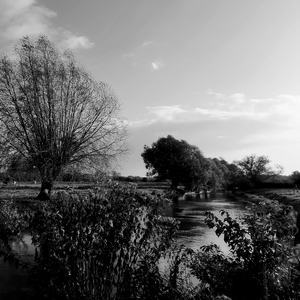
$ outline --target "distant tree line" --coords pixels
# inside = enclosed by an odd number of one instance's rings
[[[153,143],[151,147],[145,145],[142,155],[146,167],[148,176],[157,176],[163,179],[169,179],[171,182],[171,187],[176,189],[180,186],[183,186],[185,190],[192,191],[203,189],[223,189],[232,190],[238,188],[244,189],[249,188],[276,187],[294,187],[296,183],[300,184],[300,172],[295,172],[289,177],[281,175],[283,168],[279,165],[272,167],[271,162],[267,156],[258,156],[254,154],[247,156],[241,160],[236,160],[231,163],[222,158],[209,158],[205,157],[202,151],[196,146],[188,144],[185,140],[176,140],[173,136],[169,135],[166,137],[159,138],[158,141]]]
[[[222,158],[207,158],[197,146],[193,146],[182,140],[177,140],[169,134],[167,137],[158,139],[151,147],[145,146],[142,154],[147,170],[147,176],[123,176],[119,173],[115,171],[110,172],[98,171],[91,173],[87,173],[79,167],[73,166],[66,167],[60,174],[56,180],[61,181],[90,182],[97,181],[104,176],[109,176],[116,181],[137,183],[146,182],[164,182],[175,188],[179,186],[183,186],[185,190],[194,190],[198,188],[235,190],[237,188],[243,189],[252,188],[277,188],[300,187],[300,172],[295,171],[289,176],[285,176],[281,175],[282,167],[279,166],[271,167],[271,162],[267,156],[259,156],[252,154],[240,160],[236,160],[231,163]],[[8,177],[13,181],[41,181],[40,173],[30,160],[20,154],[15,153],[6,160],[6,165],[2,167],[2,172],[0,172],[0,180],[3,181]]]

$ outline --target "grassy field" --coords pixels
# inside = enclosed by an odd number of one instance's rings
[[[24,182],[19,182],[14,185],[13,183],[5,184],[0,185],[0,201],[12,199],[17,202],[27,202],[33,201],[38,194],[40,190],[40,183]],[[99,184],[95,183],[89,183],[67,182],[56,182],[53,191],[67,191],[72,192],[85,193],[99,186]],[[163,182],[138,182],[137,185],[137,189],[145,191],[154,191],[152,190],[161,191],[170,188],[170,184]]]

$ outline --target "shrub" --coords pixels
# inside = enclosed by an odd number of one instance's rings
[[[221,210],[221,214],[225,218],[222,220],[207,212],[205,222],[211,228],[215,228],[216,235],[223,236],[230,249],[231,255],[225,257],[215,244],[203,247],[194,256],[191,264],[192,272],[206,287],[211,295],[218,295],[223,294],[235,299],[299,299],[300,291],[298,286],[299,278],[299,262],[295,258],[293,242],[296,231],[296,218],[292,207],[279,204],[275,201],[264,199],[257,205],[253,205],[248,208],[249,212],[239,221],[230,217],[227,212]]]
[[[42,204],[36,213],[31,223],[31,232],[33,236],[33,241],[38,250],[35,268],[42,294],[50,299],[162,299],[168,292],[168,285],[158,271],[158,261],[168,250],[177,227],[177,223],[174,219],[161,217],[158,213],[164,202],[162,196],[139,193],[133,185],[121,185],[112,181],[104,187],[87,195],[71,195],[62,192],[57,194],[49,203]]]
[[[30,217],[30,213],[25,211],[21,212],[17,205],[11,200],[7,200],[0,203],[0,257],[2,257],[4,261],[8,261],[10,264],[15,264],[17,268],[20,264],[24,267],[28,265],[21,261],[17,255],[13,253],[11,248],[10,241],[12,238],[16,238],[18,240],[22,240],[23,232],[28,229]]]

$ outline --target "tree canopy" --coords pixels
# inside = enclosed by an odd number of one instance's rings
[[[145,165],[148,170],[148,175],[157,175],[163,179],[170,179],[172,182],[172,187],[176,188],[180,184],[184,185],[186,189],[191,190],[196,185],[205,185],[208,180],[208,171],[210,167],[210,163],[204,156],[198,147],[189,144],[183,140],[176,140],[173,136],[169,135],[166,137],[159,138],[157,142],[153,143],[151,147],[145,145],[142,155]]]
[[[272,176],[279,175],[282,171],[283,168],[280,166],[276,166],[276,169],[272,168],[270,164],[271,162],[267,156],[258,156],[254,154],[245,157],[241,160],[234,161],[235,165],[238,167],[238,171],[241,177],[248,181],[252,185],[256,185],[263,180],[268,178]]]
[[[119,155],[126,152],[126,126],[119,114],[120,110],[119,101],[109,85],[95,80],[85,69],[78,64],[70,51],[61,52],[44,36],[40,36],[33,44],[27,37],[23,38],[21,46],[16,47],[13,59],[4,54],[0,61],[0,135],[10,146],[10,153],[17,152],[28,158],[41,174],[42,182],[41,190],[47,189],[51,190],[54,181],[65,166],[75,163],[90,163],[94,165],[114,159]]]

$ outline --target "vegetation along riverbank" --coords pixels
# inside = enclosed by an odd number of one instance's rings
[[[299,263],[297,254],[298,248],[293,245],[296,231],[296,214],[292,208],[260,195],[245,196],[256,199],[256,204],[252,206],[241,220],[232,219],[225,211],[221,212],[223,216],[220,220],[208,212],[205,221],[208,226],[214,229],[217,235],[223,237],[230,249],[230,256],[225,256],[216,245],[207,245],[196,251],[183,247],[175,247],[172,243],[178,224],[174,219],[161,217],[159,211],[163,205],[167,205],[162,188],[151,192],[150,184],[145,191],[134,184],[122,183],[109,180],[104,184],[93,189],[73,192],[58,190],[50,201],[31,200],[35,203],[34,210],[24,210],[14,201],[2,201],[1,206],[1,237],[7,237],[7,247],[11,236],[22,238],[22,231],[30,232],[34,245],[39,249],[30,272],[34,282],[32,296],[38,299],[132,299],[271,299],[275,297],[282,299],[297,299],[299,295]],[[163,258],[168,258],[170,263],[167,271],[163,273],[158,269],[158,261]],[[1,255],[13,263],[18,261],[8,249],[1,247]],[[192,275],[199,279],[196,285],[192,280]],[[157,187],[162,184],[153,183]]]

